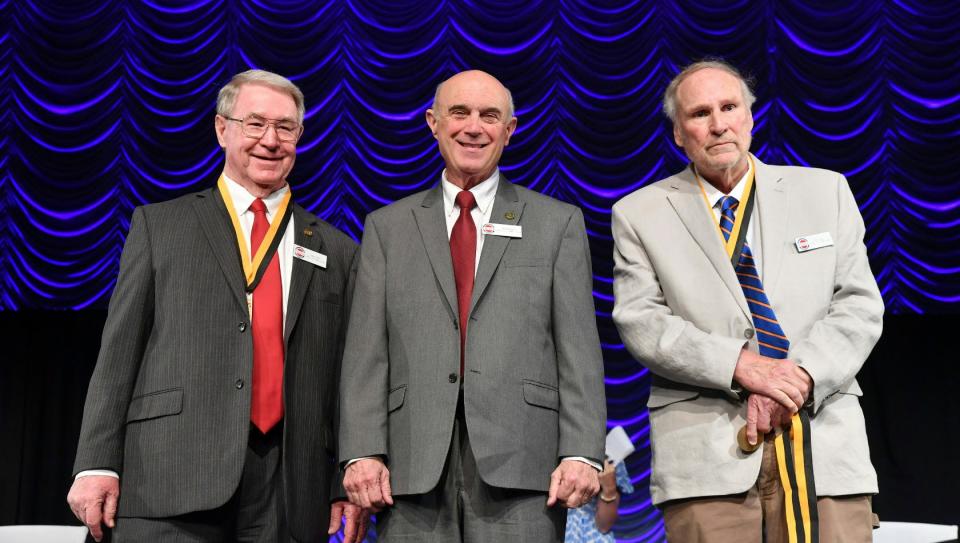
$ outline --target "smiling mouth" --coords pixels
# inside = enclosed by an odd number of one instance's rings
[[[466,148],[469,149],[481,149],[485,148],[488,144],[481,144],[462,142],[458,141],[457,143],[461,146]]]

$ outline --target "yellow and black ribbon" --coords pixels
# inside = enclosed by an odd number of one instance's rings
[[[790,429],[779,434],[774,441],[781,482],[785,496],[785,510],[788,535],[790,543],[818,543],[818,513],[811,459],[810,424],[806,411],[802,410],[792,416]]]
[[[272,221],[268,230],[256,253],[251,260],[247,242],[240,224],[238,213],[234,206],[223,176],[221,175],[217,184],[218,190],[233,225],[245,277],[246,293],[252,293],[260,281],[267,267],[277,250],[292,214],[291,197],[291,190],[286,192],[275,215],[281,219]]]

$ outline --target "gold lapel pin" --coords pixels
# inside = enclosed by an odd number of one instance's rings
[[[313,232],[311,229],[307,228],[306,227],[302,233],[308,237],[312,237],[313,233]]]
[[[505,219],[509,220],[513,220],[516,218],[516,214],[512,211],[507,211],[504,215]]]

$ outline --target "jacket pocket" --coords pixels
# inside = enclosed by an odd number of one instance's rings
[[[403,405],[405,398],[406,385],[401,385],[390,391],[388,395],[388,413],[397,410]]]
[[[555,387],[534,381],[523,380],[523,397],[526,403],[537,406],[557,411],[559,410],[559,392]]]
[[[647,404],[648,409],[652,409],[661,408],[672,404],[697,398],[700,394],[695,390],[663,388],[658,387],[651,389]]]
[[[505,267],[542,267],[549,266],[550,262],[546,259],[530,258],[505,258],[501,264]]]
[[[183,388],[172,388],[149,393],[133,398],[128,408],[126,423],[179,414],[182,410]]]

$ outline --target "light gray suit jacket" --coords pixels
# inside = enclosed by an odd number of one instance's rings
[[[233,496],[242,474],[250,424],[250,399],[253,351],[244,280],[235,234],[217,188],[135,209],[121,260],[119,277],[110,305],[97,364],[89,386],[74,471],[109,469],[120,474],[119,516],[163,517],[216,508]],[[339,370],[353,279],[356,244],[338,230],[295,205],[292,218],[296,244],[328,255],[326,269],[294,258],[285,327],[283,471],[286,514],[293,535],[302,541],[325,541],[330,490],[337,487],[335,428]]]
[[[544,491],[561,456],[582,456],[601,460],[605,428],[605,406],[602,363],[593,305],[590,255],[581,212],[575,207],[512,184],[501,176],[490,222],[521,225],[522,239],[486,235],[476,276],[468,328],[463,385],[465,419],[481,478],[491,486]],[[394,494],[421,494],[433,489],[440,476],[450,442],[460,387],[458,307],[440,185],[369,214],[366,221],[341,383],[340,461],[379,454],[387,457]]]
[[[745,422],[746,407],[732,388],[733,373],[739,351],[745,344],[757,351],[749,310],[731,263],[723,249],[716,221],[706,205],[690,167],[678,174],[641,189],[620,200],[613,208],[612,227],[615,243],[614,320],[629,351],[654,374],[649,401],[653,463],[651,489],[654,503],[683,498],[744,492],[757,480],[761,454],[744,455],[738,448],[734,435]],[[765,165],[756,159],[756,197],[753,227],[762,250],[762,275],[765,291],[791,344],[789,358],[801,365],[814,380],[811,432],[816,489],[821,496],[877,492],[877,480],[869,455],[856,375],[881,333],[883,304],[866,255],[863,221],[845,178],[837,173],[819,169]],[[834,245],[802,253],[794,246],[795,238],[829,231]]]

